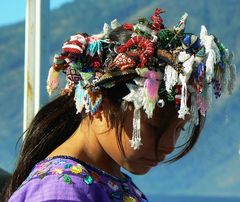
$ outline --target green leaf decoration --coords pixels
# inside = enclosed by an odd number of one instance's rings
[[[67,184],[71,184],[72,182],[72,180],[69,175],[65,174],[64,173],[63,178],[65,183]]]

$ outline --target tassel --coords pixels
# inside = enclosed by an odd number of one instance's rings
[[[200,42],[201,46],[204,46],[205,48],[206,53],[207,53],[212,49],[212,45],[214,38],[213,36],[209,35],[208,36],[208,32],[205,26],[203,25],[202,24],[200,34],[201,44]]]
[[[103,30],[104,37],[108,36],[110,32],[110,26],[106,23],[104,23]]]
[[[143,94],[144,88],[141,86],[128,83],[126,83],[126,85],[128,88],[130,92],[129,94],[122,98],[124,100],[128,102],[132,102],[134,105],[135,110],[138,109],[140,109],[143,105]],[[135,78],[134,81],[136,80]]]
[[[134,109],[133,122],[133,130],[132,139],[130,140],[129,141],[131,145],[131,147],[135,150],[140,149],[140,146],[143,145],[141,141],[140,128],[140,119],[141,115],[140,113],[140,109]]]
[[[115,19],[111,21],[111,29],[115,29],[120,26],[122,25],[116,20],[118,19]]]
[[[184,14],[181,18],[176,26],[174,26],[174,30],[178,32],[184,31],[185,29],[186,24],[188,16],[187,12],[186,14],[185,12]]]
[[[181,99],[181,103],[180,108],[178,112],[179,115],[177,116],[180,118],[185,119],[185,115],[187,114],[191,114],[189,112],[189,108],[187,106],[187,98],[188,92],[187,87],[187,83],[192,72],[192,68],[194,61],[194,56],[192,55],[190,59],[183,63],[184,68],[183,71],[184,74],[181,73],[179,77],[180,82],[182,86]]]
[[[172,66],[168,65],[165,67],[164,78],[166,89],[166,91],[169,93],[171,93],[172,89],[176,84],[178,81],[178,73]]]
[[[195,58],[194,60],[194,55],[192,55],[188,60],[183,63],[183,68],[184,66],[183,72],[186,77],[186,81],[187,83],[191,75],[192,71],[192,69],[194,62]]]
[[[59,83],[59,72],[55,70],[53,66],[49,69],[49,71],[47,81],[47,90],[49,94],[50,96],[54,90],[58,87]]]
[[[212,44],[212,48],[215,54],[216,59],[215,64],[221,61],[221,56],[220,51],[217,45],[213,39]]]
[[[93,36],[89,36],[87,40],[88,40],[88,43],[92,43],[102,39],[108,36],[110,32],[110,26],[106,23],[104,23],[103,27],[103,31],[101,33],[92,35]]]
[[[92,91],[91,89],[87,89],[86,92],[86,97],[85,95],[86,101],[86,102],[85,106],[86,112],[90,112],[92,116],[93,115],[97,112],[97,111],[103,100],[101,91]]]
[[[189,59],[191,57],[190,54],[186,53],[186,51],[181,51],[183,52],[180,52],[177,58],[178,63],[179,62],[183,62],[182,63]]]
[[[86,91],[83,87],[83,83],[80,81],[77,85],[75,90],[75,94],[74,98],[77,111],[76,113],[81,113],[85,105],[86,101]]]
[[[221,56],[220,51],[214,40],[214,36],[208,34],[206,27],[202,25],[201,28],[200,37],[201,41],[201,45],[205,47],[206,54],[208,55],[206,61],[206,80],[207,82],[211,82],[213,77],[214,77],[214,65],[221,61]]]
[[[214,75],[214,65],[216,61],[216,55],[214,51],[212,50],[210,50],[208,54],[208,56],[206,62],[206,80],[207,82],[211,82]]]
[[[208,35],[208,32],[205,26],[203,25],[201,26],[200,37],[201,41],[205,39],[203,38]]]
[[[144,104],[143,108],[144,108],[148,118],[152,118],[153,113],[156,103],[158,99],[158,91],[160,83],[161,77],[160,73],[156,71],[147,71],[144,77],[147,77],[144,84],[144,98],[143,100]]]
[[[181,96],[181,100],[180,109],[178,111],[178,118],[185,119],[185,115],[187,114],[191,114],[189,112],[189,108],[187,106],[187,91],[186,76],[184,76],[181,74],[180,73],[180,78],[179,76],[182,86]]]

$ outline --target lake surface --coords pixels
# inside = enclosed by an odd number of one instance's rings
[[[197,197],[191,196],[171,196],[153,195],[149,195],[147,196],[150,202],[240,202],[240,198],[234,197],[203,197],[195,196]]]

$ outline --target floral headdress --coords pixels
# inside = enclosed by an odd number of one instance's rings
[[[223,90],[232,93],[236,76],[236,69],[232,62],[234,54],[224,47],[214,35],[209,34],[205,26],[201,26],[200,38],[194,34],[185,32],[185,27],[188,15],[186,12],[179,21],[177,25],[172,28],[166,28],[160,15],[164,11],[158,8],[155,11],[150,20],[142,18],[136,24],[126,23],[121,25],[115,20],[111,21],[111,26],[105,23],[103,29],[102,33],[90,36],[86,34],[77,34],[70,37],[70,40],[63,44],[61,53],[55,55],[53,64],[49,71],[47,85],[47,89],[50,95],[58,86],[60,70],[66,73],[67,83],[65,89],[61,92],[64,94],[75,91],[75,98],[77,113],[81,113],[83,109],[92,115],[97,112],[104,98],[101,91],[104,88],[111,88],[118,83],[125,83],[131,92],[122,99],[126,102],[132,102],[134,106],[133,131],[132,140],[130,140],[131,145],[134,149],[138,149],[142,145],[140,133],[140,109],[143,108],[150,119],[157,104],[158,107],[164,107],[165,102],[174,102],[178,108],[178,117],[184,119],[186,114],[191,114],[192,120],[197,126],[198,122],[198,110],[204,116],[210,105],[212,94],[214,94],[216,98],[220,97]],[[131,38],[125,42],[114,41],[109,39],[110,32],[121,26],[127,31],[131,31]],[[188,98],[192,99],[190,110],[187,105]],[[130,83],[130,80],[136,83]]]

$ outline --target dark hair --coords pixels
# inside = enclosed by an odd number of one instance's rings
[[[12,175],[11,179],[9,180],[8,185],[3,194],[6,201],[11,195],[21,184],[30,172],[34,165],[38,162],[47,157],[49,153],[69,138],[69,137],[77,128],[82,119],[83,118],[81,114],[76,114],[75,104],[72,96],[60,96],[43,107],[36,115],[25,133],[24,132],[25,137],[22,146],[16,168]]]
[[[7,201],[12,194],[21,184],[30,173],[35,164],[47,157],[50,153],[64,142],[75,132],[82,120],[87,115],[84,113],[76,114],[75,102],[73,98],[74,97],[73,93],[70,95],[64,95],[58,97],[41,108],[34,118],[29,127],[25,133],[25,137],[22,146],[16,168],[8,182],[3,193],[3,201]],[[121,150],[123,151],[121,143],[121,133],[123,125],[123,119],[121,107],[121,98],[129,93],[129,92],[125,84],[119,84],[114,87],[103,91],[104,97],[109,98],[110,104],[112,106],[117,110],[110,109],[107,114],[112,127],[116,127],[117,130],[116,135]],[[200,124],[193,127],[193,129],[189,139],[185,144],[181,152],[169,161],[175,161],[181,158],[191,150],[195,144],[199,136],[205,119],[199,114]],[[131,36],[129,32],[123,31],[122,27],[115,29],[110,35],[109,38],[118,41],[121,39],[123,41]]]

